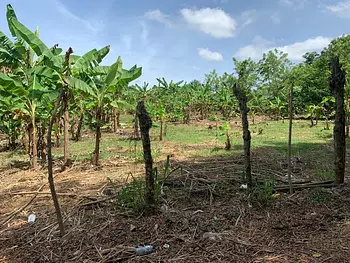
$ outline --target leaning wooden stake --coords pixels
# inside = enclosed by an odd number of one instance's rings
[[[289,129],[288,148],[288,177],[289,189],[291,195],[293,193],[293,189],[291,175],[291,157],[292,139],[292,130],[293,112],[293,83],[290,88],[289,105]]]
[[[149,131],[152,126],[152,121],[145,107],[143,99],[137,105],[137,112],[136,112],[140,127],[142,144],[143,146],[144,158],[146,174],[146,197],[145,195],[146,204],[149,210],[147,211],[153,211],[155,204],[155,189],[153,173],[153,162],[151,152],[151,145],[150,140]],[[137,121],[136,117],[134,121]]]
[[[345,72],[341,68],[338,56],[332,59],[330,66],[332,74],[330,78],[330,86],[335,98],[336,111],[335,118],[335,123],[333,132],[334,140],[335,162],[334,160],[335,168],[335,183],[340,184],[344,183],[345,165],[346,148],[345,127],[345,121],[344,98]]]
[[[237,83],[236,82],[233,86],[233,92],[239,102],[239,105],[241,113],[243,130],[244,149],[245,161],[245,173],[248,187],[251,187],[252,185],[251,164],[250,157],[251,139],[251,135],[249,129],[248,115],[249,109],[247,105],[247,97],[245,91],[238,87]]]

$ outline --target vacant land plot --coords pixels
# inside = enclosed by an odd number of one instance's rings
[[[262,121],[252,127],[252,158],[253,174],[258,186],[249,194],[241,188],[243,165],[241,128],[233,122],[232,150],[224,150],[224,138],[213,122],[197,122],[190,125],[170,124],[164,141],[158,141],[157,136],[159,127],[155,124],[152,130],[152,152],[161,177],[166,156],[170,156],[171,170],[180,167],[165,180],[158,213],[151,216],[144,214],[139,206],[137,182],[143,177],[143,157],[140,142],[129,139],[132,130],[126,117],[123,128],[118,134],[103,132],[101,149],[102,168],[91,167],[89,161],[93,146],[93,134],[85,133],[81,142],[70,142],[73,165],[62,172],[56,161],[55,180],[68,232],[62,239],[58,238],[58,229],[47,182],[46,169],[42,168],[39,172],[31,171],[29,161],[21,151],[11,152],[1,152],[1,181],[0,185],[1,243],[0,262],[206,262],[348,262],[350,241],[350,189],[346,187],[329,189],[317,188],[297,192],[291,196],[282,192],[275,194],[272,189],[274,185],[285,185],[287,181],[287,123]],[[293,181],[298,182],[322,182],[332,178],[333,155],[330,130],[323,130],[322,123],[311,128],[303,121],[295,121],[293,135]],[[143,256],[137,256],[126,247],[148,244],[157,246],[153,253]],[[31,213],[37,216],[34,224],[27,224],[27,218]],[[55,159],[59,160],[63,149],[55,148]],[[258,134],[259,127],[263,129],[262,134]]]

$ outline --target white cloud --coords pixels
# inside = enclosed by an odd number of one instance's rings
[[[256,14],[256,10],[247,10],[243,12],[242,12],[241,16],[243,20],[242,28],[243,27],[245,27],[253,23],[255,19]]]
[[[280,4],[287,6],[294,9],[298,9],[302,8],[307,4],[309,0],[279,0]]]
[[[350,18],[350,1],[346,1],[342,2],[338,2],[337,4],[333,5],[326,6],[326,7],[329,11],[342,18]]]
[[[216,38],[226,38],[233,37],[236,30],[236,24],[237,24],[236,20],[222,10],[217,8],[213,9],[211,8],[193,9],[189,9],[185,8],[180,10],[181,14],[184,19],[191,27],[195,29],[203,32],[212,36]]]
[[[91,21],[84,19],[80,17],[68,10],[66,6],[61,2],[58,0],[54,0],[55,6],[56,4],[57,9],[64,17],[69,19],[74,20],[80,23],[89,30],[96,33],[101,31],[102,29],[103,31],[104,26],[103,22],[99,21]]]
[[[279,2],[282,4],[292,6],[293,5],[293,1],[291,0],[280,0]]]
[[[214,0],[212,1],[216,4],[224,4],[228,3],[228,0]]]
[[[276,48],[286,53],[288,53],[288,57],[292,60],[300,60],[304,59],[302,57],[306,52],[319,51],[326,47],[330,42],[333,39],[327,37],[317,36],[317,37],[305,40],[305,41],[300,42],[296,42],[290,45],[282,46],[283,47],[278,47]]]
[[[205,48],[198,48],[198,54],[203,58],[206,60],[213,61],[222,61],[223,59],[223,58],[222,54],[218,52],[210,51],[209,49]]]
[[[151,20],[152,20],[165,24],[169,26],[172,24],[168,16],[168,15],[165,14],[158,9],[154,9],[156,10],[152,10],[145,13],[145,17]]]
[[[289,45],[281,46],[274,46],[274,43],[266,40],[259,36],[254,39],[252,44],[243,47],[238,50],[235,55],[237,58],[244,59],[250,57],[254,60],[258,60],[262,58],[262,55],[270,50],[277,49],[286,53],[288,53],[288,58],[295,61],[299,61],[303,59],[302,57],[306,52],[319,51],[328,45],[332,39],[330,38],[319,36],[305,40],[306,41],[296,42]]]
[[[275,13],[270,16],[270,20],[271,19],[273,23],[278,24],[280,24],[281,20],[279,13],[275,12],[277,13]]]

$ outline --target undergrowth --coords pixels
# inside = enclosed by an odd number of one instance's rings
[[[112,186],[115,192],[116,199],[116,203],[119,208],[130,209],[133,213],[138,214],[143,212],[147,205],[145,201],[146,187],[146,183],[144,178],[140,178],[134,177],[130,172],[129,176],[130,174],[132,180],[128,183],[124,185],[120,190],[109,177],[107,178]],[[159,172],[158,166],[153,169],[154,182],[155,186],[154,198],[157,206],[160,202],[161,198],[164,194],[164,184],[166,181],[176,170],[181,169],[181,167],[177,167],[173,169],[170,169],[171,164],[170,161],[170,156],[167,156],[167,159],[164,165]]]

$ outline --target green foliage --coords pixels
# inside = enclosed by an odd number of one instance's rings
[[[164,195],[164,184],[169,177],[175,172],[180,169],[182,169],[181,167],[177,167],[171,170],[170,168],[171,166],[170,160],[170,156],[168,154],[166,162],[162,170],[162,174],[160,175],[158,171],[158,167],[154,168],[154,172],[155,190],[155,195],[156,195],[155,199],[158,204],[160,200],[160,197]]]
[[[138,214],[142,212],[144,210],[145,206],[145,184],[144,180],[139,178],[135,178],[131,173],[132,181],[126,184],[119,190],[114,184],[111,179],[108,178],[111,184],[114,185],[114,188],[116,192],[116,202],[117,206],[118,206],[125,209],[131,209],[134,213]]]
[[[272,178],[268,179],[265,179],[263,185],[255,184],[257,185],[253,186],[249,193],[251,202],[256,203],[260,206],[264,206],[262,207],[269,205],[274,198],[273,194],[275,185],[275,180]]]
[[[321,188],[317,188],[312,190],[311,200],[314,202],[319,203],[323,203],[329,201],[330,201],[334,198],[330,192],[326,189]]]
[[[145,208],[145,190],[146,188],[144,179],[140,178],[135,178],[130,172],[130,176],[132,177],[132,181],[126,184],[120,189],[116,186],[110,178],[107,178],[113,187],[116,194],[116,202],[119,207],[126,209],[130,209],[136,214],[140,214]],[[182,168],[178,167],[170,170],[171,165],[170,160],[170,156],[168,156],[164,166],[161,171],[161,173],[158,172],[158,167],[154,168],[155,196],[156,194],[155,198],[157,205],[160,201],[160,197],[164,195],[164,184],[169,177],[176,171]]]

